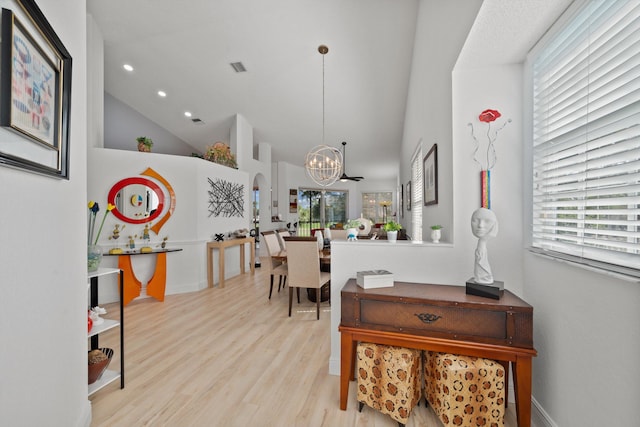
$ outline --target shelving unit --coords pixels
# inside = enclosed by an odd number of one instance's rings
[[[98,305],[98,281],[99,277],[119,273],[119,292],[120,296],[119,305],[119,320],[109,319],[105,318],[102,324],[93,326],[87,337],[90,341],[90,349],[95,349],[99,348],[99,334],[114,328],[119,327],[120,331],[120,371],[107,369],[97,381],[88,385],[88,395],[91,395],[107,385],[115,381],[120,377],[120,389],[124,388],[124,328],[123,301],[122,297],[123,293],[123,275],[121,270],[117,268],[99,268],[96,272],[88,272],[90,308]]]

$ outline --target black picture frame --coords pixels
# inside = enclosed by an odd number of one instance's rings
[[[399,208],[398,210],[398,214],[400,218],[404,218],[404,205],[405,207],[404,200],[404,185],[400,184],[399,188],[398,199],[398,204]]]
[[[434,144],[426,155],[423,160],[423,198],[425,206],[434,205],[438,203],[438,174],[437,151],[437,144]]]
[[[407,211],[411,211],[412,197],[411,181],[408,181],[406,185],[406,207]]]
[[[70,118],[72,69],[72,59],[69,53],[34,0],[15,0],[21,9],[14,11],[3,7],[1,26],[2,43],[0,47],[0,127],[13,131],[2,134],[0,138],[0,164],[36,173],[63,179],[69,179]]]

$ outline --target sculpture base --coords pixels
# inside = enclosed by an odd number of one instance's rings
[[[495,281],[491,284],[480,284],[475,282],[473,277],[466,282],[466,294],[489,298],[499,300],[502,296],[504,292],[504,281]]]

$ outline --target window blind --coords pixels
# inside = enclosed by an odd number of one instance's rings
[[[422,140],[420,140],[412,159],[411,164],[412,181],[411,192],[412,231],[412,238],[415,240],[422,240],[422,214],[423,192],[423,179],[422,146],[421,148]]]
[[[573,15],[532,57],[533,99],[533,200],[532,247],[566,259],[640,277],[640,1],[601,0],[585,2]]]

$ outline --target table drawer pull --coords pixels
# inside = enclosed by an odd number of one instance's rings
[[[419,314],[414,314],[424,323],[429,324],[433,323],[442,317],[442,316],[437,315],[429,313],[421,313]]]

